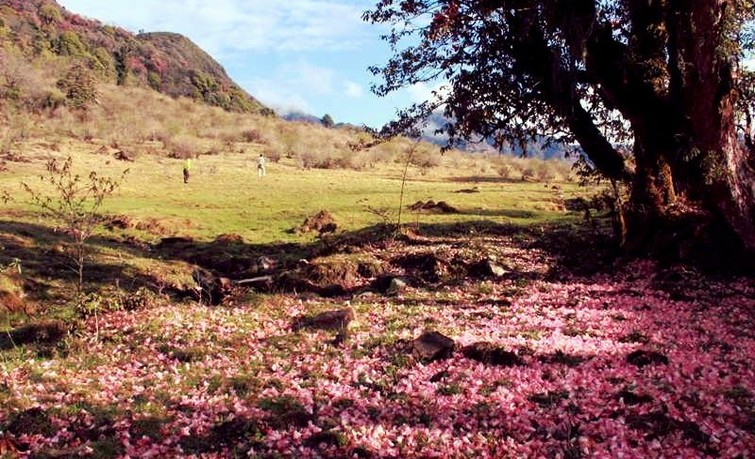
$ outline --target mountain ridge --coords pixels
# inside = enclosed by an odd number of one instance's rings
[[[69,11],[53,0],[0,0],[0,43],[5,54],[16,51],[29,60],[42,59],[65,61],[62,65],[84,64],[100,82],[151,88],[172,97],[186,97],[233,112],[273,114],[270,110],[233,81],[218,62],[188,38],[175,32],[154,32],[134,34],[120,27],[105,24],[95,19],[90,19]]]

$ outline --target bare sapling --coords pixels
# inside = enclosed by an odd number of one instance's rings
[[[99,211],[105,199],[110,196],[118,189],[128,173],[128,168],[117,178],[102,176],[92,170],[85,178],[73,171],[73,159],[69,156],[62,162],[57,159],[51,159],[46,163],[45,172],[39,179],[54,191],[52,195],[48,195],[24,182],[22,186],[29,195],[31,204],[39,208],[45,216],[60,224],[66,235],[72,239],[70,258],[72,263],[70,267],[78,276],[77,290],[80,294],[83,290],[84,272],[88,256],[87,242],[102,221]]]

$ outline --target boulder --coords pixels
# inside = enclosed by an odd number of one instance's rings
[[[428,362],[449,358],[452,354],[455,348],[455,344],[454,340],[436,331],[427,331],[412,341],[410,348],[412,354],[421,361]]]

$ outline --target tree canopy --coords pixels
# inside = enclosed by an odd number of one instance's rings
[[[385,38],[393,47],[394,55],[384,66],[371,69],[384,80],[373,89],[381,96],[411,84],[437,82],[436,98],[407,108],[388,128],[392,131],[408,129],[433,111],[442,110],[450,121],[443,129],[453,143],[479,134],[501,145],[543,135],[580,145],[589,165],[604,176],[631,186],[629,238],[647,241],[647,228],[658,226],[681,209],[694,208],[705,214],[708,221],[723,221],[747,247],[755,248],[755,148],[753,144],[753,72],[741,64],[753,53],[755,5],[751,0],[589,0],[381,0],[373,10],[365,12],[365,20],[392,26]]]

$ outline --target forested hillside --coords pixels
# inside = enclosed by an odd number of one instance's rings
[[[183,96],[231,111],[250,113],[270,111],[231,80],[221,65],[187,38],[175,33],[146,33],[135,35],[121,28],[105,24],[69,12],[52,0],[0,0],[0,63],[2,70],[0,77],[0,90],[5,99],[22,103],[28,108],[40,110],[64,103],[66,98],[71,99],[71,91],[58,81],[75,66],[79,81],[88,79],[125,86],[148,87],[173,97]]]

